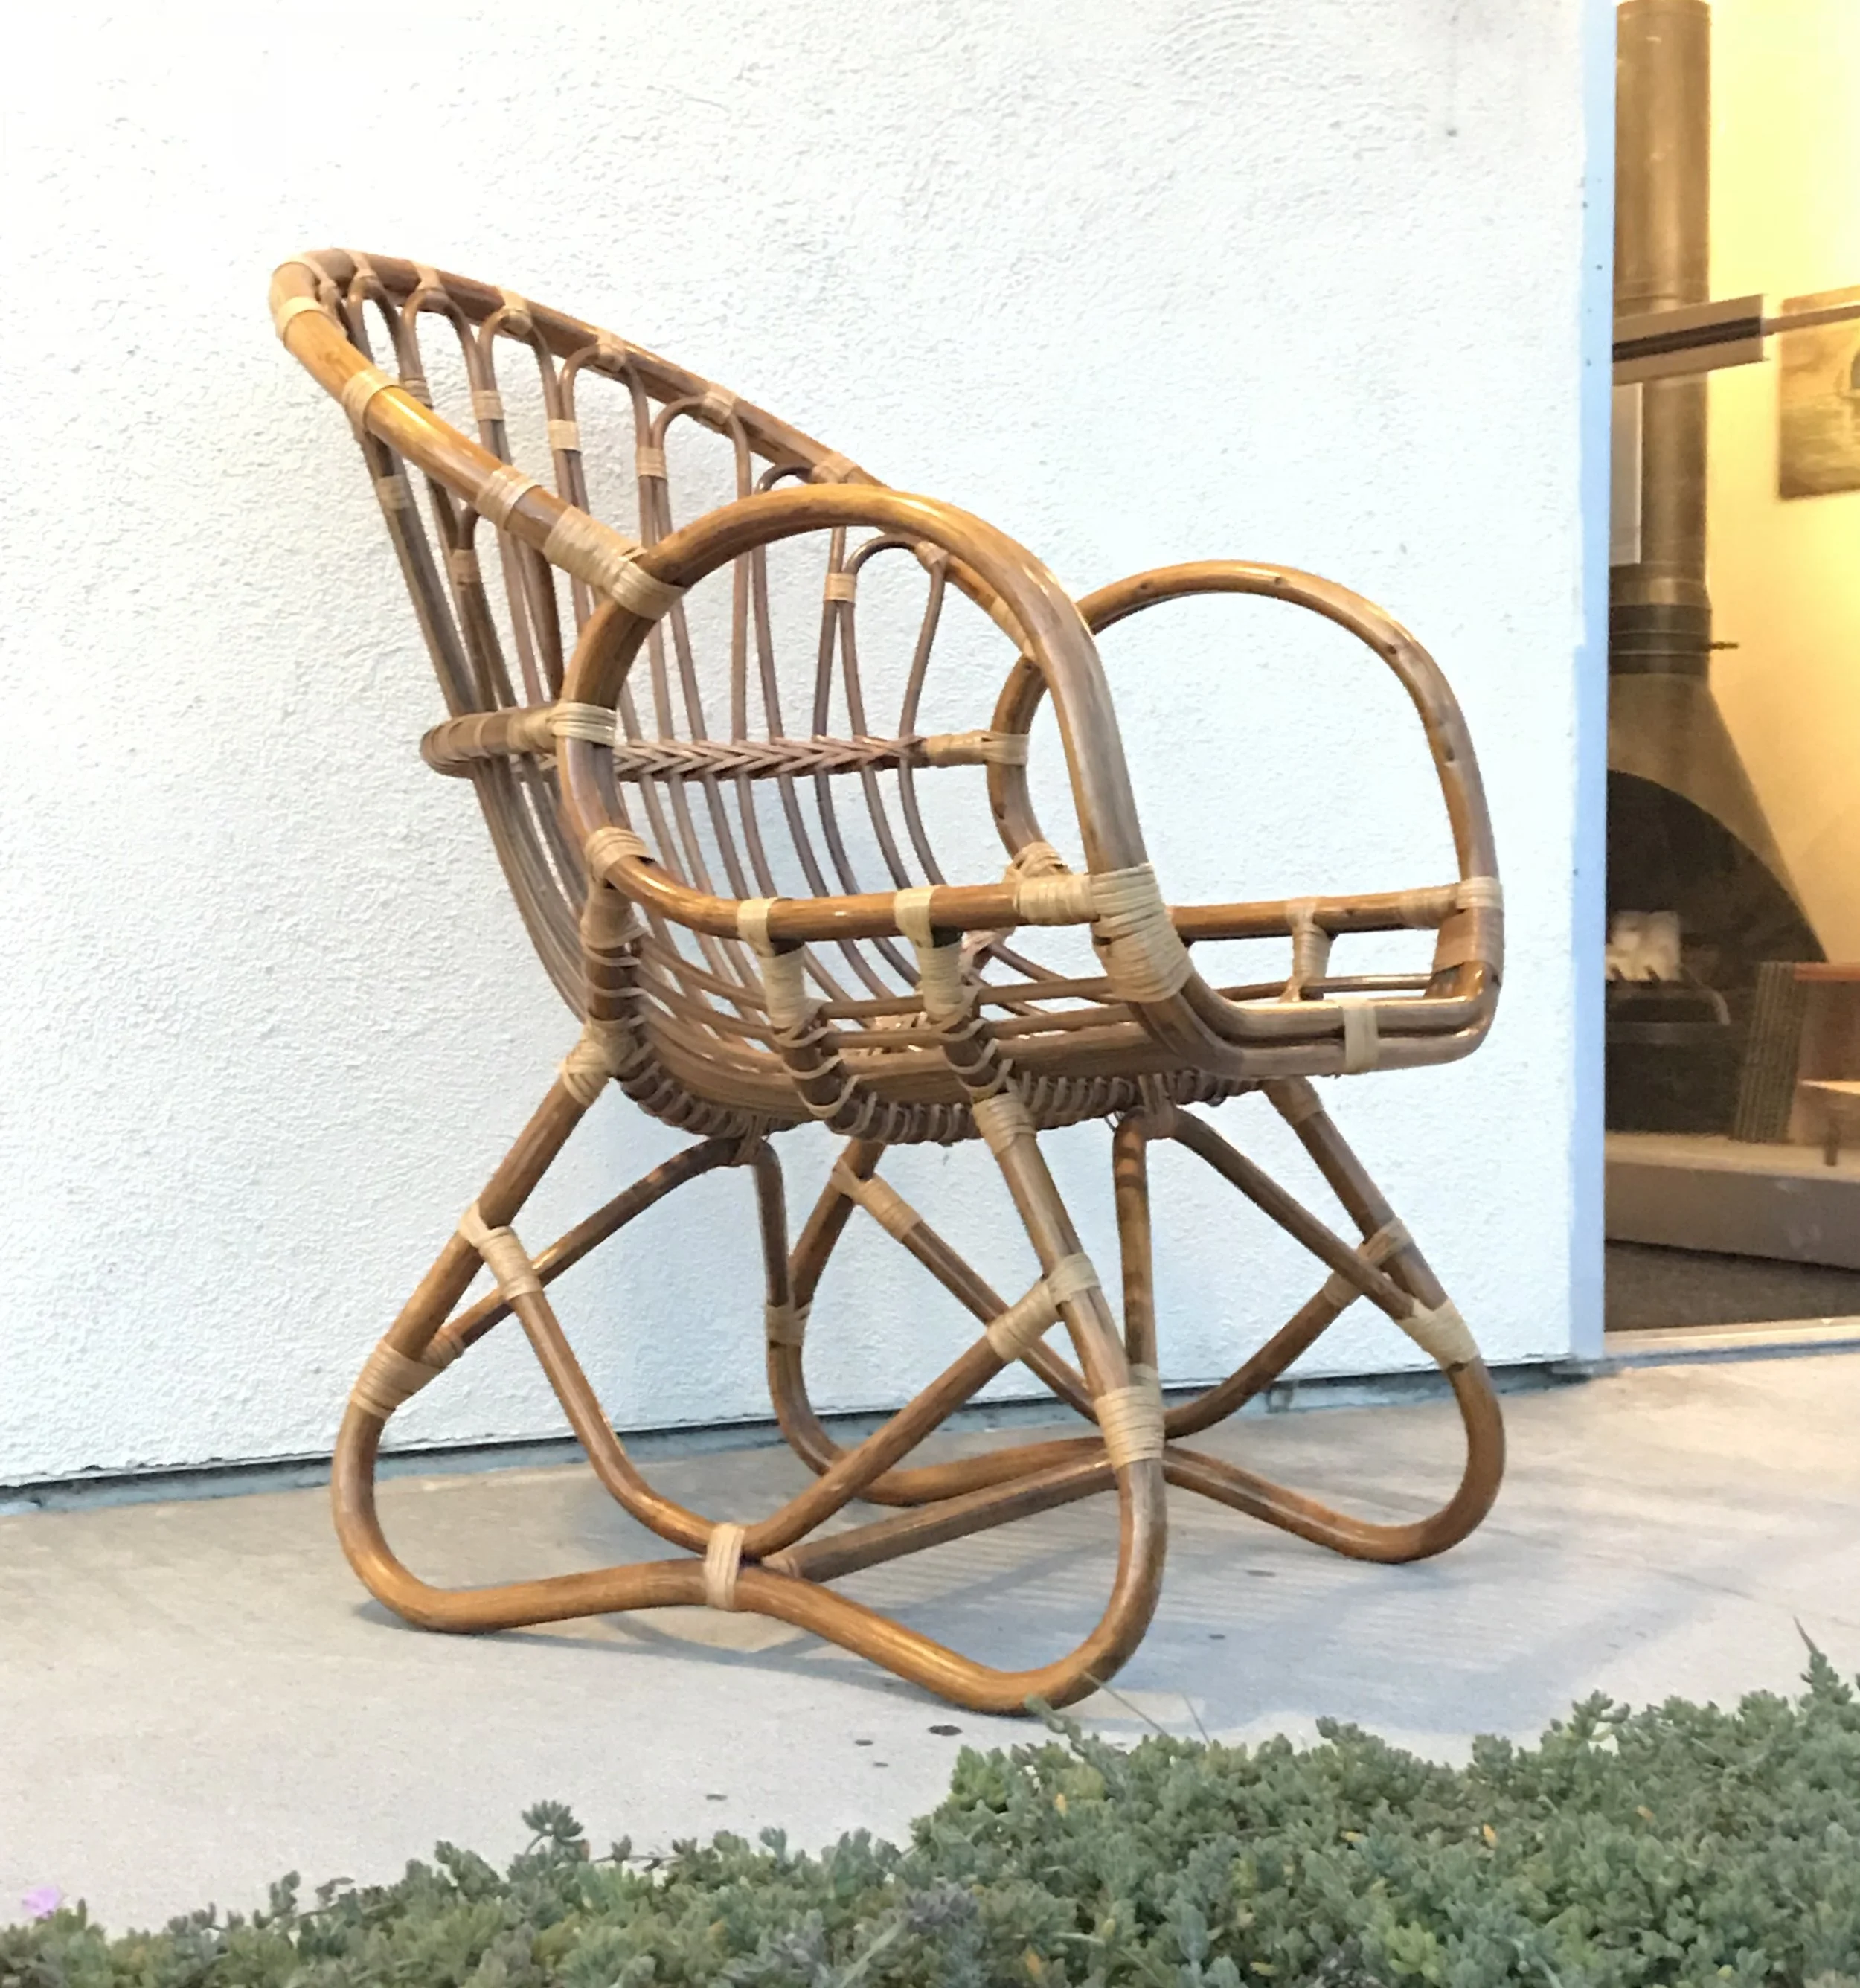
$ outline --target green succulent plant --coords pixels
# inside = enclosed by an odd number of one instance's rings
[[[1800,1697],[1752,1695],[1731,1712],[1676,1701],[1636,1712],[1594,1697],[1528,1747],[1482,1739],[1463,1770],[1424,1761],[1352,1726],[1325,1723],[1317,1745],[1232,1746],[1157,1736],[1124,1751],[1049,1713],[1045,1738],[1006,1750],[963,1753],[947,1797],[897,1846],[854,1833],[817,1855],[796,1851],[773,1830],[753,1844],[729,1834],[642,1858],[624,1841],[597,1856],[566,1808],[545,1802],[524,1816],[533,1840],[505,1871],[447,1844],[389,1886],[325,1885],[306,1903],[293,1875],[250,1917],[198,1912],[155,1932],[107,1936],[78,1905],[0,1932],[0,1988],[1479,1988],[1507,1983],[1589,1988],[1860,1988],[1860,1710],[1852,1689],[1814,1652]]]

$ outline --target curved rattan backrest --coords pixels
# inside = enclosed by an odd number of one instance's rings
[[[1308,574],[1229,563],[1156,570],[1074,604],[1035,557],[981,522],[928,499],[900,497],[779,419],[641,348],[506,291],[404,261],[328,251],[284,265],[273,279],[273,316],[288,345],[342,403],[357,431],[451,716],[423,745],[431,764],[474,781],[516,899],[551,976],[573,1006],[582,996],[577,930],[584,851],[648,918],[644,991],[672,1028],[696,1030],[698,1063],[756,1061],[771,1040],[764,975],[750,948],[805,946],[804,975],[868,1031],[911,1015],[918,977],[892,901],[923,885],[1018,1028],[1028,999],[1129,1004],[1131,1043],[1151,1038],[1185,1066],[1224,1077],[1379,1067],[1466,1053],[1489,1026],[1503,948],[1490,826],[1464,720],[1439,668],[1412,636],[1367,601]],[[1402,679],[1426,731],[1452,830],[1459,882],[1379,895],[1166,908],[1145,854],[1116,722],[1090,631],[1160,599],[1202,590],[1270,593],[1348,627]],[[1033,813],[1025,768],[1029,726],[1043,695],[1052,695],[1088,874],[1048,882],[1022,866],[1058,864]],[[1014,862],[1000,883],[945,877],[918,778],[928,766],[986,766],[986,806],[970,808],[996,853],[962,868],[998,877],[1001,845]],[[1408,984],[1335,983],[1321,966],[1336,932],[1412,925],[1436,931],[1433,969]],[[1183,942],[1277,933],[1294,937],[1294,973],[1277,997],[1203,980]],[[996,647],[967,678],[955,730],[926,735],[925,692],[953,610]],[[870,576],[902,570],[918,592],[887,646],[894,698],[881,702],[861,617]],[[1027,958],[1013,928],[1064,924],[1087,972]],[[867,1051],[913,1063],[916,1047],[892,1033]],[[775,570],[799,546],[813,568]],[[1108,972],[1092,978],[1087,933]]]
[[[993,742],[982,729],[1013,651],[951,587],[948,561],[881,533],[856,542],[832,531],[776,573],[766,549],[742,556],[697,600],[678,601],[658,623],[620,705],[616,752],[631,818],[671,875],[736,897],[887,890],[944,881],[918,781],[925,766],[985,762]],[[697,511],[792,480],[871,482],[847,459],[715,384],[610,334],[500,289],[397,259],[325,250],[284,266],[296,295],[333,316],[353,346],[417,400],[503,462],[650,547]],[[357,434],[451,715],[539,712],[560,698],[569,649],[598,604],[594,588],[556,566],[431,475],[420,475],[358,424]],[[472,779],[512,892],[546,967],[572,1006],[580,998],[576,921],[586,886],[559,817],[551,739],[539,725],[527,751],[471,756],[429,745],[431,763]],[[931,655],[955,600],[998,651],[969,698],[969,733],[922,735]],[[737,993],[760,986],[753,962],[735,942],[685,935],[659,924],[655,951],[689,1006],[729,1016]],[[811,972],[828,999],[902,997],[915,971],[897,945],[878,940],[814,949]],[[918,597],[906,612],[894,597],[882,685],[860,650],[857,598],[863,579],[901,562]]]

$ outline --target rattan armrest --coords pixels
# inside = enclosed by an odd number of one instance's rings
[[[1375,1026],[1417,1035],[1464,1034],[1469,1048],[1488,1027],[1503,967],[1503,925],[1493,836],[1474,752],[1459,705],[1434,660],[1405,629],[1373,604],[1334,583],[1294,570],[1241,561],[1206,561],[1150,570],[1094,592],[1079,607],[1094,635],[1162,601],[1211,593],[1249,593],[1285,600],[1327,617],[1368,645],[1398,676],[1419,716],[1440,783],[1462,874],[1457,883],[1407,891],[1173,907],[1174,925],[1185,942],[1289,935],[1302,925],[1324,934],[1417,927],[1438,931],[1431,988],[1425,998],[1375,1008]],[[1175,1046],[1215,1067],[1223,1062],[1223,1043],[1237,1046],[1344,1023],[1340,1004],[1310,1001],[1287,1005],[1286,1012],[1229,1001],[1198,977],[1183,992],[1193,1016],[1161,1025]],[[1004,835],[1021,842],[1040,836],[1023,767],[991,769],[991,798]],[[1046,692],[1041,672],[1023,655],[1008,675],[991,722],[999,730],[1027,730]]]
[[[1124,872],[1143,864],[1145,854],[1116,722],[1094,644],[1074,604],[1040,562],[1004,534],[971,515],[928,498],[863,485],[812,485],[769,490],[721,507],[663,539],[651,549],[653,572],[666,583],[687,589],[742,553],[810,531],[864,525],[939,550],[976,575],[1003,604],[1003,621],[1020,634],[1029,663],[1065,715],[1069,771],[1089,864],[1094,874]],[[612,769],[597,741],[565,737],[560,755],[566,820],[596,873],[688,929],[722,937],[735,934],[739,901],[689,888],[622,839],[593,842],[599,830],[625,830]],[[597,613],[581,634],[563,690],[564,701],[613,710],[649,631],[648,620],[617,605]],[[898,931],[891,893],[779,898],[769,917],[769,938],[779,945],[895,935]],[[1011,928],[1021,922],[1014,881],[940,888],[932,913],[938,925],[962,931]],[[989,778],[1024,769],[1002,757],[988,761]],[[993,732],[1024,735],[1025,727],[995,726]]]

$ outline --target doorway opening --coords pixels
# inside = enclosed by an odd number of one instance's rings
[[[1624,0],[1617,12],[1615,363],[1610,577],[1605,1080],[1607,1324],[1611,1330],[1860,1317],[1860,134],[1850,110],[1860,85],[1860,9],[1845,0]]]

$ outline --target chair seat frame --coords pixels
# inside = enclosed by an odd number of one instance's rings
[[[1502,917],[1491,832],[1470,739],[1445,678],[1408,631],[1348,589],[1286,568],[1225,560],[1158,569],[1074,602],[1037,559],[992,526],[942,502],[888,489],[799,431],[653,354],[506,291],[397,259],[327,250],[282,265],[272,283],[273,320],[288,350],[345,408],[362,446],[450,711],[421,745],[430,765],[473,783],[537,950],[583,1025],[542,1101],[369,1358],[343,1417],[332,1478],[338,1536],[369,1591],[413,1623],[471,1631],[677,1604],[759,1611],[833,1641],[954,1702],[993,1712],[1072,1701],[1108,1681],[1139,1643],[1161,1593],[1171,1484],[1359,1559],[1413,1560],[1452,1546],[1490,1510],[1503,1472],[1503,1424],[1478,1348],[1424,1256],[1337,1129],[1312,1080],[1462,1057],[1490,1029],[1502,969]],[[1171,906],[1150,867],[1095,635],[1161,603],[1214,593],[1270,597],[1326,617],[1369,647],[1407,691],[1432,752],[1458,860],[1457,880],[1409,891]],[[773,1414],[813,1481],[767,1516],[744,1525],[688,1510],[648,1483],[588,1381],[548,1295],[553,1280],[680,1187],[722,1167],[750,1176],[763,1257],[763,1340]],[[831,546],[823,613],[847,644],[862,562],[895,549],[986,611],[1014,653],[989,724],[969,733],[784,736],[641,732],[634,678],[665,681],[666,629],[685,657],[685,597],[713,576],[752,588],[770,548],[814,535]],[[485,1587],[445,1590],[419,1579],[388,1546],[374,1497],[380,1441],[395,1411],[507,1317],[523,1331],[600,1484],[630,1515],[678,1550],[670,1558]],[[1458,1487],[1431,1516],[1396,1524],[1352,1516],[1188,1445],[1274,1384],[1358,1298],[1378,1308],[1436,1361],[1459,1406],[1466,1453]],[[710,888],[685,802],[694,793],[720,822],[732,793],[753,840],[749,787],[800,783],[979,765],[1008,862],[1003,878],[755,895]],[[1004,1669],[957,1652],[830,1584],[865,1568],[1103,1492],[1118,1505],[1118,1564],[1102,1617],[1076,1648],[1035,1668]],[[1160,1386],[1148,1155],[1157,1139],[1185,1147],[1310,1254],[1328,1274],[1315,1293],[1223,1381],[1165,1405]],[[804,1361],[811,1309],[835,1248],[857,1213],[870,1217],[975,1317],[979,1335],[871,1435],[842,1447],[810,1402]],[[1041,1269],[1028,1293],[1006,1299],[882,1175],[892,1146],[984,1140]],[[607,1084],[696,1140],[544,1249],[529,1250],[512,1225]],[[641,538],[601,523],[584,505],[576,421],[561,408],[577,368],[625,381],[641,416]],[[1009,1365],[1035,1374],[1082,1432],[926,1465],[913,1452]],[[1047,1163],[1042,1133],[1092,1119],[1109,1121],[1122,1303],[1114,1310]],[[675,529],[661,505],[665,425],[685,414],[770,466],[761,485]],[[1356,1232],[1339,1234],[1213,1129],[1202,1107],[1256,1090],[1289,1125]],[[492,360],[497,340],[529,346],[540,366],[560,495],[512,462]],[[1068,871],[1035,817],[1027,775],[1032,724],[1051,701],[1086,867]],[[490,527],[522,631],[527,697],[470,661],[485,642],[475,530]],[[412,338],[422,313],[452,323],[470,360],[479,442],[434,413]],[[1432,930],[1435,957],[1425,975],[1334,977],[1328,957],[1344,934]],[[1223,989],[1202,976],[1190,948],[1217,938],[1289,938],[1293,971],[1283,984]],[[791,1236],[777,1134],[818,1121],[844,1142],[798,1234]],[[991,980],[1029,928],[1069,926],[1091,941],[1101,974]],[[565,666],[547,659],[559,584],[571,589],[579,634]],[[369,357],[364,309],[386,314],[401,363],[394,378]],[[452,592],[414,515],[410,472],[425,478]],[[846,992],[822,967],[838,954],[855,962],[867,991]]]

